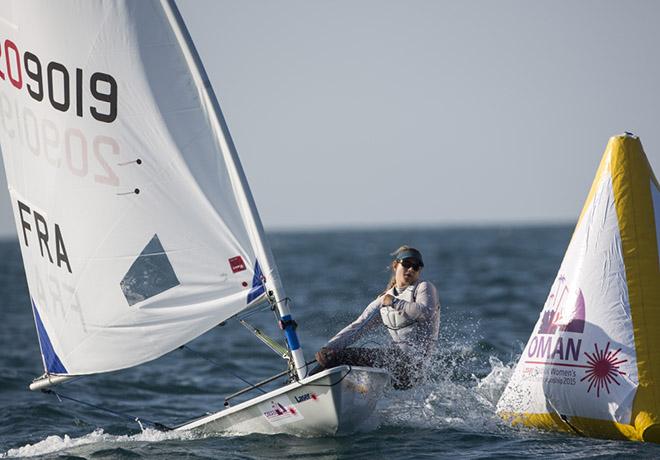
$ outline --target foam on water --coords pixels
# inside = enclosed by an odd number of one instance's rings
[[[79,450],[85,450],[84,446],[93,446],[98,447],[99,444],[107,444],[121,446],[129,445],[133,446],[137,444],[144,443],[158,442],[170,440],[190,440],[202,437],[191,432],[169,431],[165,432],[147,428],[141,432],[133,435],[113,435],[105,433],[102,429],[97,429],[90,433],[80,437],[76,437],[72,438],[67,435],[61,436],[50,436],[34,444],[30,444],[17,448],[11,449],[5,453],[0,454],[0,458],[21,457],[31,457],[48,454],[64,450],[73,451],[80,454]]]
[[[383,425],[436,429],[444,427],[458,428],[472,432],[499,432],[507,427],[495,413],[497,402],[512,374],[514,363],[504,364],[497,358],[490,356],[489,361],[491,370],[484,378],[478,378],[473,375],[470,380],[458,381],[448,376],[446,372],[441,372],[419,387],[407,391],[390,393],[380,408]]]
[[[515,362],[505,365],[497,358],[492,355],[489,359],[491,369],[490,373],[481,379],[477,379],[476,392],[481,395],[494,407],[499,399],[511,377],[513,373]]]

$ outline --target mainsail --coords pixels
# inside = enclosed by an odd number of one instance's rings
[[[539,319],[497,407],[498,414],[514,423],[546,429],[570,431],[589,436],[660,442],[660,336],[657,332],[660,321],[660,270],[658,249],[660,245],[660,189],[638,138],[627,133],[610,139],[557,276]]]
[[[209,82],[173,1],[69,1],[65,2],[7,1],[0,10],[0,141],[45,370],[48,375],[81,375],[124,369],[156,358],[191,340],[230,317],[264,300],[267,288],[278,301],[285,296],[235,149]],[[283,317],[289,312],[280,304]]]

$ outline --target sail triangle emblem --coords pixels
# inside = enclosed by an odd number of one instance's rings
[[[249,304],[256,299],[262,295],[266,291],[265,284],[265,279],[258,261],[255,261],[255,267],[254,274],[250,291],[248,292],[247,303]]]
[[[157,235],[154,235],[138,257],[137,257],[120,283],[121,288],[128,303],[131,306],[142,301],[161,293],[180,284],[165,250],[162,245]]]
[[[656,331],[660,325],[660,274],[658,250],[660,238],[657,221],[660,216],[660,193],[657,181],[637,137],[627,133],[610,139],[558,273],[537,323],[497,407],[498,414],[512,423],[546,429],[576,432],[588,436],[651,441],[660,441],[660,336]]]
[[[33,298],[31,300],[40,346],[46,370],[48,374],[67,374],[67,371],[54,349],[47,332],[44,326]]]

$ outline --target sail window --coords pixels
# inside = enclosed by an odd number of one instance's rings
[[[159,294],[180,284],[168,257],[157,235],[153,237],[133,263],[125,276],[120,283],[122,291],[129,305],[131,306]]]

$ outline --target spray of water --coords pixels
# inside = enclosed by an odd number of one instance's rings
[[[148,428],[134,435],[113,435],[105,433],[102,429],[97,429],[90,433],[82,436],[72,438],[67,435],[61,436],[50,436],[34,444],[30,444],[10,450],[0,455],[0,458],[29,457],[39,456],[65,450],[73,454],[83,455],[87,451],[94,451],[99,444],[112,444],[125,446],[129,445],[134,446],[143,443],[159,442],[170,440],[191,440],[201,437],[191,432],[178,432],[174,431],[164,432]]]
[[[459,429],[466,432],[481,433],[496,433],[511,429],[495,414],[495,407],[513,372],[515,360],[506,364],[496,357],[484,351],[480,345],[477,322],[464,322],[461,324],[472,324],[471,328],[449,328],[455,331],[451,336],[445,334],[438,349],[429,361],[424,380],[421,385],[406,391],[391,390],[379,404],[377,412],[369,425],[373,429],[384,426],[432,429]],[[133,435],[113,435],[105,433],[101,428],[80,437],[50,436],[34,444],[29,444],[0,454],[0,458],[40,456],[60,451],[81,455],[97,450],[100,445],[112,445],[124,447],[133,447],[141,444],[174,440],[194,440],[207,436],[190,432],[164,432],[148,429]],[[236,432],[226,436],[237,436]]]
[[[512,375],[516,360],[504,363],[490,352],[480,339],[478,322],[462,319],[456,320],[456,324],[446,326],[437,351],[433,355],[429,360],[423,383],[414,389],[403,391],[392,391],[379,407],[382,424],[386,426],[412,426],[417,428],[434,429],[449,428],[478,433],[490,432],[494,433],[511,429],[494,413],[498,401]]]
[[[473,377],[469,380],[454,380],[444,364],[437,364],[431,375],[422,385],[407,391],[392,391],[379,407],[383,425],[398,426],[410,426],[418,428],[439,429],[449,427],[474,432],[498,432],[504,428],[504,424],[495,413],[495,406],[512,373],[512,364],[503,364],[497,357],[490,357],[489,362],[492,371],[482,378]]]

